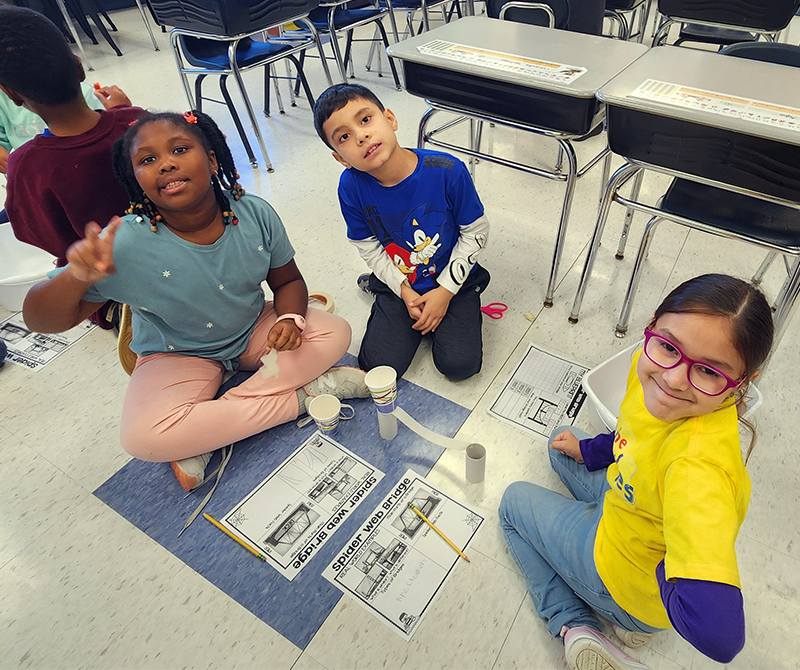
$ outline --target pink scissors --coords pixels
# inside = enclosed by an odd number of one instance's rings
[[[503,318],[504,312],[509,308],[506,304],[498,302],[494,302],[482,307],[481,307],[480,311],[495,320]]]

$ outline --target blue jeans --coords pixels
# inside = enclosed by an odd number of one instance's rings
[[[499,510],[500,521],[511,553],[525,577],[537,614],[546,621],[550,634],[557,638],[563,626],[572,627],[584,625],[600,631],[602,626],[592,610],[627,630],[653,634],[659,630],[641,622],[623,610],[610,595],[597,571],[594,560],[594,545],[598,524],[602,514],[603,498],[609,488],[605,469],[591,472],[570,457],[548,448],[551,465],[575,499],[527,482],[515,482],[505,491]],[[568,425],[555,430],[551,438],[567,429],[580,440],[591,436]]]

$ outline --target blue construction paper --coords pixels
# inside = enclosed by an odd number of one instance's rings
[[[97,497],[301,649],[306,647],[343,594],[320,575],[322,571],[408,468],[425,477],[444,450],[424,440],[400,423],[397,438],[388,442],[379,437],[375,406],[370,398],[346,401],[356,409],[355,419],[341,422],[335,440],[380,470],[386,475],[291,583],[267,563],[259,561],[200,516],[181,536],[177,537],[186,520],[205,495],[208,486],[186,497],[168,464],[132,460],[94,492]],[[237,443],[218,489],[204,511],[219,520],[316,431],[313,423],[301,429],[293,422],[274,428]],[[399,405],[425,426],[443,435],[453,437],[469,415],[469,410],[401,378],[399,382]],[[251,373],[237,373],[219,392],[244,381]],[[209,465],[209,473],[220,460],[217,452]],[[355,360],[348,355],[341,363],[353,365]]]

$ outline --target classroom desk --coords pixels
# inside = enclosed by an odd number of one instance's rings
[[[544,304],[551,307],[568,220],[575,180],[603,158],[611,157],[606,149],[579,171],[570,140],[587,134],[604,121],[605,109],[595,96],[600,87],[648,50],[643,45],[600,37],[481,17],[466,17],[389,47],[388,53],[402,62],[408,92],[425,99],[430,106],[421,119],[418,140],[420,149],[426,143],[567,184]],[[470,146],[466,147],[438,140],[433,136],[465,120],[496,123],[554,138],[567,159],[567,172],[544,170],[480,152],[480,124],[476,133],[470,132]],[[451,112],[462,116],[426,133],[427,123],[437,111]],[[610,165],[606,159],[604,183]]]
[[[657,217],[662,210],[620,196],[617,190],[632,177],[650,170],[740,193],[800,210],[800,69],[684,48],[656,47],[599,89],[597,96],[606,105],[608,138],[611,150],[625,158],[626,162],[614,175],[606,186],[594,232],[569,320],[576,323],[611,203],[616,201],[631,209]]]

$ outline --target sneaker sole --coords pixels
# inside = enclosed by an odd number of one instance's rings
[[[197,477],[188,475],[180,468],[176,462],[171,462],[172,469],[181,487],[186,491],[190,491],[197,486],[199,480]]]
[[[653,636],[648,634],[629,631],[619,631],[615,630],[614,633],[624,645],[630,648],[639,648],[644,646],[651,640]]]
[[[567,658],[569,665],[579,670],[632,670],[633,667],[639,670],[644,670],[648,667],[641,664],[634,666],[624,663],[622,660],[614,658],[612,654],[601,644],[593,640],[589,641],[587,640],[583,648],[579,650],[573,659]]]

